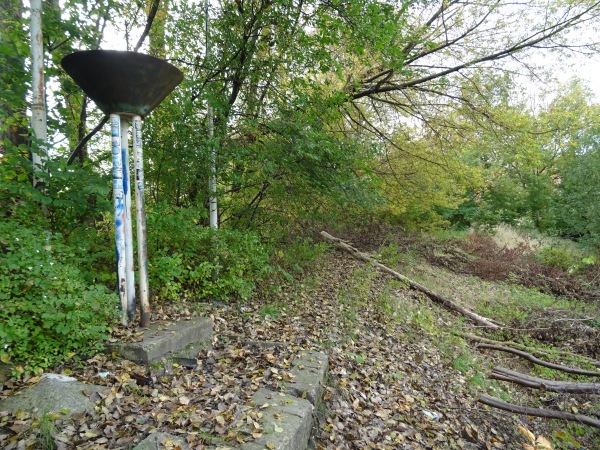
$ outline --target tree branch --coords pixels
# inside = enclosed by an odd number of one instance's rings
[[[152,25],[160,4],[160,0],[154,0],[149,11],[147,18],[145,27],[133,51],[136,52],[139,50],[145,39],[148,35],[151,29]]]
[[[511,348],[502,346],[487,344],[481,344],[477,346],[480,348],[495,350],[511,353],[519,356],[535,364],[568,373],[590,376],[600,377],[600,372],[587,370],[565,366],[541,360],[533,355],[529,353]]]
[[[68,165],[72,164],[75,159],[80,152],[87,143],[109,120],[109,116],[105,115],[98,125],[80,141],[69,157],[67,162],[67,166]]]
[[[546,418],[552,418],[569,421],[573,421],[598,428],[600,428],[600,420],[594,419],[584,415],[574,414],[552,410],[525,407],[508,403],[492,397],[481,395],[478,401],[489,406],[503,410],[524,415]]]
[[[543,379],[531,376],[502,367],[495,367],[490,374],[490,378],[504,381],[508,381],[526,387],[552,392],[578,394],[596,394],[600,392],[600,384],[596,383],[582,382],[566,382]]]
[[[419,291],[423,293],[436,303],[451,311],[459,313],[467,317],[476,323],[483,325],[490,328],[498,328],[498,325],[490,321],[490,320],[475,313],[434,292],[399,273],[376,261],[373,257],[361,252],[349,244],[340,239],[333,236],[322,230],[319,234],[327,241],[333,243],[340,249],[345,251],[355,258],[362,261],[371,263],[380,270],[391,275],[398,280],[408,284],[411,288]]]

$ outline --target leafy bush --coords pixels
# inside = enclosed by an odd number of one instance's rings
[[[536,252],[536,260],[543,264],[567,270],[577,264],[581,258],[572,251],[562,247],[550,246],[546,246]]]
[[[279,268],[286,277],[296,275],[301,275],[306,273],[307,269],[313,266],[314,261],[320,256],[324,254],[329,245],[323,242],[318,243],[314,243],[311,238],[305,238],[297,237],[290,242],[285,243],[284,246],[275,253],[275,260]]]
[[[210,298],[223,300],[235,295],[245,299],[250,297],[257,283],[273,270],[270,264],[268,250],[254,233],[223,229],[215,230],[199,225],[198,210],[190,208],[179,208],[162,205],[155,205],[148,215],[148,243],[150,284],[159,298],[166,300],[176,300],[183,296],[197,300]]]
[[[37,227],[27,227],[13,218],[0,220],[0,301],[2,305],[0,312],[0,353],[4,361],[11,360],[17,362],[16,370],[20,372],[33,372],[41,368],[46,369],[73,354],[87,352],[98,348],[116,317],[116,298],[102,285],[87,285],[80,268],[76,265],[73,249],[63,243],[62,238]]]

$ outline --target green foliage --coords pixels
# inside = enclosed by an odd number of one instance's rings
[[[60,429],[55,421],[60,417],[58,414],[43,414],[33,426],[35,429],[35,448],[43,450],[57,450],[57,445],[54,436],[60,432]]]
[[[285,309],[285,305],[279,301],[274,301],[276,302],[269,303],[265,305],[260,309],[259,314],[263,319],[267,317],[271,319],[277,319]]]
[[[596,125],[582,129],[579,148],[565,156],[561,162],[561,181],[558,192],[553,205],[553,212],[556,217],[556,231],[563,235],[588,241],[595,245],[600,244],[600,225],[598,205],[595,199],[600,188],[600,125]],[[600,113],[596,112],[596,120],[600,120]]]
[[[381,262],[389,267],[393,268],[397,267],[402,259],[402,254],[397,244],[393,243],[388,245],[381,248],[378,253],[378,258]]]
[[[44,226],[65,234],[71,233],[76,228],[93,226],[103,213],[111,209],[110,192],[110,181],[107,175],[99,171],[97,166],[90,163],[83,166],[67,166],[65,160],[59,159],[47,162],[46,167],[49,171],[39,176],[46,184],[43,190],[33,188],[30,181],[32,177],[32,165],[26,156],[28,151],[24,146],[18,147],[7,145],[0,166],[0,217],[17,214],[20,220],[28,222],[44,222]]]
[[[575,265],[579,259],[572,251],[562,247],[558,247],[546,246],[536,251],[535,255],[537,260],[542,263],[548,265],[561,268],[562,269],[567,270]]]
[[[148,241],[150,285],[155,289],[159,300],[177,300],[184,297],[192,300],[215,299],[224,300],[231,296],[238,296],[245,299],[251,296],[257,284],[268,274],[274,272],[269,259],[268,248],[261,243],[257,235],[249,232],[243,233],[235,230],[221,229],[216,231],[198,224],[199,220],[193,208],[174,208],[161,204],[154,207],[148,214]]]
[[[5,219],[0,222],[0,253],[2,261],[0,265],[0,301],[2,305],[0,312],[0,351],[18,364],[18,372],[33,372],[40,368],[47,369],[69,355],[88,352],[98,348],[116,317],[116,298],[103,285],[88,285],[72,249],[66,245],[60,236],[45,231],[41,228],[28,226],[14,219]]]
[[[329,247],[328,243],[314,243],[312,239],[308,238],[296,237],[293,241],[280,244],[280,249],[275,252],[274,262],[282,272],[291,276],[296,275],[306,275],[317,259],[324,254]]]

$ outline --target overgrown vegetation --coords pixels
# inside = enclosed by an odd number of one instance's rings
[[[284,296],[286,283],[311,280],[315,263],[329,248],[314,238],[320,228],[337,229],[347,237],[356,236],[386,264],[461,298],[473,309],[506,325],[496,336],[530,343],[540,340],[550,347],[566,346],[591,357],[599,357],[600,224],[597,201],[600,183],[600,108],[589,88],[578,78],[561,85],[541,71],[534,74],[548,89],[531,98],[511,71],[496,71],[506,57],[518,54],[524,61],[551,41],[560,45],[564,57],[570,49],[596,51],[595,43],[582,43],[580,28],[593,26],[600,16],[598,5],[583,1],[538,3],[482,2],[478,3],[353,0],[349,2],[242,0],[211,5],[208,18],[198,3],[181,0],[157,2],[44,2],[43,16],[48,142],[35,139],[30,128],[32,77],[26,4],[19,0],[5,0],[0,6],[0,358],[24,377],[95,352],[117,327],[108,135],[105,128],[72,154],[77,145],[103,116],[59,66],[61,58],[74,51],[104,47],[108,20],[129,49],[143,30],[142,51],[173,62],[184,72],[184,82],[144,121],[144,140],[150,288],[153,307],[197,310],[239,302],[241,314],[261,299],[258,315],[267,322],[285,318],[296,299]],[[404,286],[381,283],[372,266],[355,269],[336,299],[346,336],[344,353],[357,367],[369,364],[367,351],[351,348],[365,310],[401,326],[417,345],[419,332],[436,336],[445,362],[466,378],[475,391],[493,386],[483,379],[484,365],[458,337],[441,331],[437,312],[397,294]],[[208,227],[207,204],[213,194],[219,201],[218,231]],[[217,169],[217,192],[208,191],[213,162]],[[52,434],[51,423],[40,423],[40,439]],[[575,427],[564,432],[564,443],[574,441]],[[49,157],[38,167],[32,161],[47,150]]]
[[[14,361],[14,371],[22,373],[51,368],[59,362],[76,354],[86,355],[99,349],[116,318],[115,298],[102,284],[93,284],[89,277],[89,261],[79,257],[64,241],[61,236],[52,233],[41,227],[37,228],[25,225],[16,220],[0,220],[0,252],[4,258],[0,268],[0,341],[4,345],[0,351],[3,362]]]

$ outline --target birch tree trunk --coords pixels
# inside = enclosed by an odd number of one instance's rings
[[[32,144],[32,159],[34,175],[33,180],[33,185],[36,186],[44,182],[43,177],[41,174],[45,169],[45,165],[47,158],[47,151],[46,147],[47,137],[47,120],[45,95],[43,41],[42,28],[42,0],[31,0],[31,16],[30,23],[31,45],[32,69],[32,104],[31,108],[32,112],[31,125],[35,140]]]

